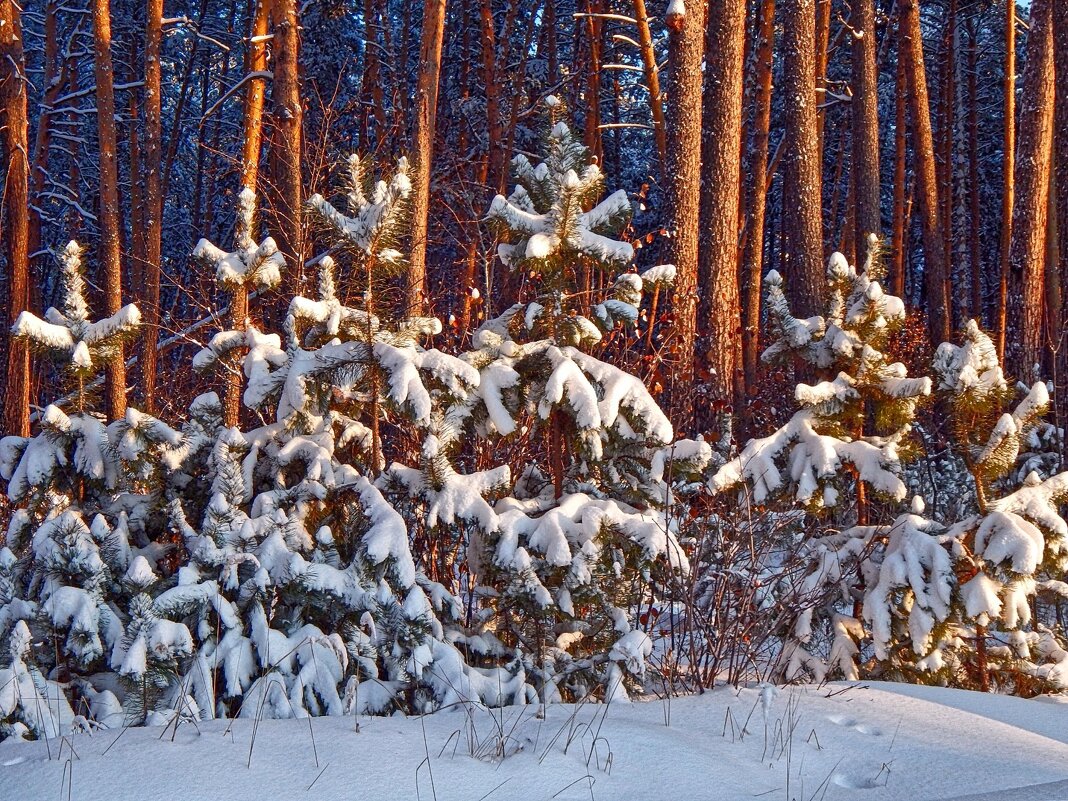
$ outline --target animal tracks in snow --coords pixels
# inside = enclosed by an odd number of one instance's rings
[[[873,736],[880,736],[884,733],[877,727],[861,722],[847,715],[832,715],[827,717],[828,721],[836,725],[846,728],[852,729],[862,734]]]
[[[885,787],[890,775],[888,773],[884,778],[882,770],[878,774],[872,777],[863,777],[850,773],[835,773],[832,778],[833,783],[840,787],[850,789],[872,789]]]

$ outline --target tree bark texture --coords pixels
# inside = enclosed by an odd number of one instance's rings
[[[1054,83],[1052,13],[1052,0],[1034,0],[1026,48],[1015,180],[1016,190],[1010,250],[1009,296],[1006,347],[1006,364],[1017,377],[1025,381],[1037,380],[1036,365],[1041,372],[1044,340],[1043,323],[1048,197],[1052,151]]]
[[[904,60],[909,91],[908,95],[916,178],[916,192],[920,199],[922,236],[924,256],[924,281],[928,319],[928,333],[932,348],[950,338],[949,299],[945,284],[946,266],[938,194],[938,184],[928,91],[924,61],[918,2],[914,0],[901,0],[899,7],[902,37],[899,57]]]
[[[426,310],[426,254],[431,172],[433,160],[437,102],[446,6],[446,0],[427,0],[424,7],[419,73],[417,79],[415,99],[415,116],[412,141],[413,167],[412,220],[412,249],[408,268],[407,313],[413,316],[423,315]]]
[[[794,315],[808,317],[822,312],[824,277],[822,233],[821,158],[817,125],[815,42],[815,0],[785,0],[781,3],[783,31],[783,81],[785,150],[783,160],[783,239],[782,246],[784,273],[794,304]]]
[[[760,348],[761,300],[767,193],[768,184],[767,177],[769,142],[774,38],[775,0],[762,0],[754,54],[756,62],[752,115],[750,129],[751,138],[745,174],[748,179],[745,229],[742,252],[742,285],[744,301],[743,353],[745,390],[747,396],[752,396],[756,390]]]
[[[24,51],[20,9],[13,0],[0,0],[0,140],[6,172],[3,200],[4,230],[9,288],[7,323],[8,331],[21,311],[29,308],[29,267],[28,263],[29,211],[27,100]],[[6,385],[3,395],[3,433],[27,437],[30,433],[29,416],[29,352],[26,342],[12,339],[8,333],[6,373]]]
[[[94,38],[94,70],[96,85],[97,112],[96,116],[99,147],[99,261],[104,280],[105,315],[118,313],[122,304],[121,275],[121,255],[115,110],[111,25],[109,0],[92,0],[92,11]],[[126,404],[126,374],[123,351],[121,346],[106,364],[105,410],[108,420],[116,420],[125,416]]]
[[[852,68],[853,96],[850,106],[852,113],[852,169],[854,192],[854,241],[858,262],[866,251],[866,242],[869,235],[881,236],[880,191],[880,149],[878,103],[878,76],[876,55],[875,14],[874,0],[853,0]]]
[[[701,167],[701,192],[699,280],[702,289],[701,316],[706,340],[714,428],[725,443],[729,442],[730,422],[741,386],[739,371],[741,364],[741,322],[738,279],[738,256],[740,170],[739,157],[741,137],[746,7],[734,0],[709,0],[705,48],[706,58],[702,106],[704,115]]]
[[[674,295],[674,322],[666,350],[669,371],[669,406],[674,424],[682,431],[692,427],[694,410],[693,393],[697,314],[698,242],[701,190],[701,110],[705,7],[705,0],[691,0],[684,14],[667,16],[669,39],[669,101],[667,106],[668,144],[666,201],[669,210],[670,260],[676,265],[677,277]]]

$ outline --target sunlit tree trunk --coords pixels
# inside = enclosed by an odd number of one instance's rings
[[[902,39],[899,57],[904,60],[909,91],[908,95],[916,176],[916,192],[920,198],[927,314],[929,339],[934,346],[950,337],[949,299],[945,286],[946,265],[938,196],[938,181],[922,42],[918,4],[917,0],[901,0],[900,5]]]
[[[683,14],[669,14],[666,19],[669,33],[669,98],[667,106],[668,146],[666,195],[669,214],[670,256],[678,271],[674,295],[674,320],[666,355],[670,389],[669,402],[674,423],[683,431],[692,428],[694,411],[694,367],[697,317],[698,239],[701,191],[701,110],[705,7],[705,0],[691,0]]]
[[[708,5],[704,85],[702,106],[704,119],[702,149],[699,275],[701,290],[701,329],[707,340],[707,365],[709,369],[713,427],[725,448],[729,442],[733,405],[740,400],[741,330],[738,278],[738,226],[740,179],[740,148],[744,67],[745,5],[734,0],[710,0]]]
[[[1005,60],[1003,82],[1003,157],[1002,170],[1003,182],[1002,193],[999,285],[997,319],[997,343],[999,358],[1004,364],[1007,332],[1008,286],[1010,270],[1010,252],[1012,237],[1012,221],[1015,202],[1015,160],[1016,122],[1015,118],[1016,50],[1015,38],[1016,20],[1016,0],[1004,0],[1006,13],[1005,26]]]
[[[795,303],[794,313],[803,318],[821,312],[824,279],[821,208],[821,158],[817,125],[815,39],[815,0],[785,0],[781,3],[783,30],[783,90],[785,114],[785,150],[783,160],[783,236],[782,249],[785,278]]]
[[[1037,380],[1036,369],[1041,369],[1043,344],[1043,312],[1045,297],[1045,268],[1049,186],[1053,136],[1054,96],[1052,0],[1033,0],[1026,50],[1015,181],[1016,190],[1010,251],[1010,271],[1006,363],[1018,378],[1026,381]]]
[[[865,243],[869,235],[881,236],[880,191],[880,150],[878,104],[878,73],[876,55],[874,0],[854,0],[852,25],[853,31],[852,59],[853,97],[850,105],[852,112],[852,157],[854,228],[854,241],[858,261],[862,259],[866,249]]]
[[[424,9],[419,71],[417,80],[412,145],[413,167],[412,220],[412,247],[408,270],[407,309],[409,315],[421,315],[425,313],[427,296],[426,287],[426,257],[431,171],[433,160],[436,113],[446,6],[445,0],[427,0]]]
[[[3,237],[6,252],[9,292],[7,322],[8,331],[21,311],[29,308],[28,231],[28,170],[27,85],[20,9],[13,0],[0,0],[0,141],[6,173],[3,199],[5,227]],[[3,393],[3,434],[29,436],[29,352],[25,342],[13,339],[8,334],[6,385]]]
[[[634,0],[635,17],[637,24],[638,39],[643,66],[645,83],[649,94],[649,102],[654,128],[654,140],[656,144],[660,167],[662,172],[666,161],[666,126],[660,88],[658,67],[650,29],[645,0]],[[553,2],[547,2],[547,8],[553,6]]]
[[[270,169],[273,188],[271,232],[287,262],[288,289],[295,295],[303,289],[302,194],[302,108],[299,78],[299,30],[297,0],[274,0],[273,72],[272,95],[272,138],[270,150]]]
[[[141,391],[144,410],[150,414],[156,411],[157,344],[159,339],[162,217],[163,199],[161,195],[161,155],[162,139],[161,116],[161,68],[160,64],[163,10],[163,0],[147,0],[144,60],[144,112],[145,128],[143,162],[144,265],[143,306],[142,310],[144,322],[141,357]]]
[[[91,8],[94,34],[94,72],[96,84],[96,113],[99,150],[99,260],[104,280],[105,315],[117,314],[122,305],[120,241],[120,214],[118,190],[117,153],[111,26],[109,0],[93,0]],[[126,404],[126,372],[122,347],[108,361],[106,367],[105,409],[108,420],[116,420],[125,416]]]

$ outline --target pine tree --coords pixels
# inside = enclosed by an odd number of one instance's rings
[[[356,156],[349,159],[345,187],[348,215],[317,194],[309,200],[309,211],[332,250],[316,259],[320,278],[316,298],[295,297],[289,305],[284,338],[250,329],[243,335],[251,348],[244,360],[246,405],[273,422],[249,432],[217,427],[207,465],[206,502],[192,502],[188,492],[171,504],[171,518],[197,568],[155,602],[199,631],[195,661],[206,666],[203,675],[223,674],[218,685],[189,674],[198,708],[220,714],[285,716],[350,711],[383,712],[399,707],[419,712],[456,699],[465,686],[481,698],[459,652],[445,641],[442,621],[460,616],[459,602],[416,569],[406,523],[371,479],[385,467],[380,425],[387,417],[421,431],[435,421],[438,394],[461,400],[479,376],[466,362],[420,346],[419,339],[441,330],[437,319],[398,318],[385,300],[384,284],[404,266],[403,254],[395,248],[404,230],[410,186],[403,160],[391,181],[368,186],[362,164]],[[342,304],[335,288],[335,258],[343,260],[346,272],[365,278],[361,308]],[[202,369],[216,363],[228,347],[229,334],[218,334],[196,360]],[[225,626],[221,635],[203,623],[215,613]]]
[[[463,357],[479,370],[478,399],[470,414],[474,429],[494,442],[522,436],[542,444],[543,459],[521,465],[510,494],[479,521],[482,530],[472,542],[472,569],[479,585],[474,591],[498,641],[517,654],[543,700],[626,697],[625,684],[642,676],[652,643],[631,619],[638,586],[620,577],[635,577],[639,584],[688,567],[665,509],[670,504],[669,473],[701,468],[711,454],[706,443],[673,442],[673,428],[639,379],[586,353],[606,332],[635,321],[643,287],[642,277],[627,271],[608,283],[596,276],[628,268],[634,253],[630,245],[615,239],[629,220],[630,204],[624,191],[600,200],[604,179],[562,119],[562,106],[550,97],[546,160],[535,167],[522,155],[512,161],[518,185],[509,197],[495,197],[488,215],[500,232],[499,254],[504,265],[523,274],[530,298],[483,325],[474,335],[476,349]],[[599,303],[593,287],[609,285]],[[654,269],[650,283],[667,277]]]
[[[1046,626],[1045,603],[1064,595],[1062,579],[1068,566],[1068,524],[1059,510],[1068,497],[1068,472],[1044,477],[1032,467],[1043,468],[1038,437],[1051,400],[1045,383],[1035,382],[1011,412],[1004,410],[1015,394],[1004,378],[993,342],[972,319],[963,330],[963,344],[942,343],[935,355],[934,367],[939,379],[938,388],[948,401],[955,444],[963,451],[964,461],[974,481],[976,516],[962,523],[957,568],[963,612],[959,662],[974,662],[968,681],[986,690],[994,683],[1018,691],[1033,692],[1031,683],[1059,690],[1068,682],[1068,660],[1063,639]],[[1021,462],[1028,467],[1019,481]]]
[[[40,653],[37,663],[66,677],[104,665],[122,638],[123,622],[111,604],[122,596],[119,581],[130,558],[128,514],[117,502],[122,485],[116,431],[108,431],[102,419],[89,408],[87,390],[139,324],[138,308],[128,305],[110,317],[93,323],[85,299],[79,246],[72,241],[61,256],[62,309],[49,308],[43,320],[24,310],[12,331],[55,362],[76,391],[77,411],[70,414],[51,404],[41,413],[36,436],[0,439],[0,475],[7,484],[7,495],[15,508],[7,530],[7,551],[17,558],[6,579],[11,588],[0,616],[0,636],[6,638],[21,620],[50,645]]]
[[[745,486],[739,502],[761,506],[785,497],[815,513],[840,512],[835,519],[848,525],[840,532],[806,538],[798,517],[784,518],[785,525],[772,526],[771,534],[785,540],[771,552],[794,555],[792,565],[766,592],[769,600],[792,608],[778,665],[781,677],[790,680],[806,675],[820,681],[833,673],[855,679],[859,674],[859,646],[865,630],[854,605],[866,587],[879,585],[879,564],[870,557],[875,543],[889,536],[888,554],[895,550],[895,532],[905,537],[926,525],[904,514],[892,527],[867,525],[868,490],[892,502],[902,502],[908,496],[902,468],[911,448],[909,438],[918,404],[931,392],[930,378],[909,378],[903,364],[891,361],[885,352],[890,335],[905,317],[902,300],[883,291],[877,240],[869,239],[868,256],[862,272],[847,263],[840,253],[830,256],[826,276],[827,315],[801,319],[793,316],[779,275],[772,270],[765,279],[770,330],[764,361],[781,362],[796,359],[822,378],[815,385],[797,384],[795,398],[800,407],[786,424],[767,437],[750,440],[735,458],[720,468],[708,482],[714,494]],[[805,538],[798,548],[793,537]]]
[[[111,360],[122,355],[122,343],[137,332],[140,322],[140,312],[133,303],[123,307],[110,316],[95,322],[91,321],[85,295],[81,247],[72,240],[60,254],[60,292],[63,299],[62,309],[49,308],[43,321],[28,311],[21,312],[12,329],[13,334],[58,363],[64,376],[77,391],[77,405],[80,412],[85,406],[86,380]]]
[[[69,727],[74,715],[57,683],[47,681],[31,659],[32,636],[26,623],[20,620],[5,640],[7,647],[1,662],[7,666],[0,669],[0,742],[10,737],[28,740],[58,736]]]
[[[859,272],[837,253],[830,258],[827,271],[826,315],[800,319],[794,317],[784,294],[782,278],[772,270],[765,279],[771,343],[762,357],[770,363],[795,358],[824,377],[814,385],[798,384],[794,395],[800,407],[788,423],[768,437],[750,440],[737,457],[722,467],[709,483],[719,493],[745,482],[751,485],[753,502],[760,504],[777,492],[789,490],[796,500],[814,509],[836,507],[843,492],[853,487],[860,498],[858,514],[863,519],[862,493],[866,487],[897,502],[905,499],[907,491],[901,476],[901,463],[909,449],[909,435],[917,405],[931,390],[930,378],[909,378],[904,364],[891,362],[885,351],[890,332],[905,319],[902,300],[884,292],[879,282],[882,273],[875,240],[871,240],[866,265]]]

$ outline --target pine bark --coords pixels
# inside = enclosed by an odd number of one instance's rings
[[[109,316],[118,312],[122,304],[122,280],[117,158],[117,136],[116,131],[111,26],[109,0],[93,0],[91,8],[94,34],[94,72],[96,84],[96,111],[99,152],[99,261],[104,280],[104,312]],[[122,347],[107,362],[105,374],[105,411],[108,420],[113,421],[126,416],[126,372]]]
[[[499,91],[496,78],[497,68],[495,30],[492,8],[492,0],[481,0],[480,13],[482,40],[482,62],[486,104],[487,130],[487,180],[491,193],[498,193],[503,191],[507,179],[503,146],[503,127],[501,121]]]
[[[262,127],[266,84],[264,78],[250,78],[245,92],[242,122],[243,129],[241,167],[241,186],[248,189],[258,196],[259,173],[262,144]],[[250,39],[246,57],[246,72],[250,75],[263,72],[267,69],[266,40],[269,23],[270,0],[257,0],[250,30]],[[235,362],[225,374],[223,393],[223,420],[227,427],[239,426],[243,382],[239,367]],[[231,297],[230,326],[232,330],[243,331],[247,329],[249,314],[249,294],[246,286],[235,287]]]
[[[821,312],[824,281],[821,208],[821,160],[816,103],[815,8],[814,0],[785,0],[781,3],[783,30],[783,80],[785,139],[783,162],[783,237],[782,248],[784,275],[792,295],[795,314],[803,318]]]
[[[997,344],[999,359],[1004,363],[1006,346],[1008,313],[1008,288],[1010,269],[1010,253],[1012,238],[1012,222],[1015,200],[1016,105],[1015,98],[1016,70],[1016,46],[1015,41],[1016,19],[1016,0],[1005,0],[1005,61],[1003,81],[1003,158],[1002,171],[1003,175],[999,272],[999,288],[997,318]]]
[[[767,180],[773,64],[775,0],[762,0],[754,50],[755,66],[755,87],[750,128],[751,142],[746,163],[747,190],[745,232],[743,237],[742,260],[744,312],[743,343],[744,381],[746,395],[751,397],[756,391],[760,346],[761,300],[767,193]]]
[[[958,23],[957,0],[949,0],[946,10],[944,41],[941,60],[941,88],[939,140],[940,156],[936,163],[940,170],[939,198],[945,269],[946,295],[950,303],[947,312],[951,328],[956,317],[953,310],[959,303],[954,287],[956,244],[954,233],[954,212],[955,196],[954,187],[956,168],[955,138],[957,125],[958,43]]]
[[[969,17],[966,25],[968,34],[967,70],[968,118],[967,124],[968,134],[968,243],[971,292],[970,316],[981,322],[983,318],[983,299],[981,250],[980,233],[982,220],[981,216],[979,142],[978,50],[977,29],[974,17]]]
[[[601,92],[601,38],[602,20],[596,15],[601,13],[601,5],[595,0],[586,0],[584,5],[586,12],[584,26],[587,49],[587,61],[583,71],[586,77],[586,105],[584,117],[584,143],[597,163],[604,166],[603,145],[600,126],[601,122],[600,98]]]
[[[1065,333],[1068,329],[1068,300],[1065,296],[1068,291],[1068,0],[1053,0],[1054,59],[1056,104],[1054,125],[1055,129],[1054,153],[1055,163],[1054,185],[1056,189],[1055,226],[1057,237],[1057,268],[1061,293],[1060,318],[1054,322],[1059,326],[1058,338],[1055,343],[1058,360],[1057,371],[1058,385],[1054,394],[1057,413],[1055,423],[1062,428],[1068,421],[1068,344],[1065,340]]]
[[[162,130],[161,125],[161,51],[163,0],[146,0],[146,27],[144,57],[144,150],[143,154],[144,274],[142,310],[144,322],[141,357],[141,392],[144,409],[149,415],[156,412],[157,347],[159,342],[162,216],[161,169]]]
[[[646,7],[645,0],[634,0],[635,19],[643,67],[645,83],[649,94],[649,102],[654,128],[654,139],[656,144],[660,167],[662,174],[666,162],[667,134],[660,88],[658,67],[650,29],[649,19]],[[549,1],[546,8],[552,7],[553,3]]]
[[[381,58],[376,28],[379,24],[379,13],[380,3],[375,0],[363,0],[363,26],[365,41],[365,68],[361,78],[361,111],[360,145],[365,151],[370,152],[372,148],[372,138],[371,133],[373,128],[376,142],[382,136],[387,124],[384,93],[381,77]],[[260,0],[265,7],[271,0]]]
[[[928,336],[933,347],[950,338],[949,299],[945,283],[946,265],[941,223],[937,173],[934,152],[934,145],[918,6],[917,0],[900,0],[901,28],[902,37],[899,57],[904,60],[909,91],[908,95],[916,178],[916,192],[920,200],[921,222],[924,259],[924,279],[928,320]]]
[[[719,434],[724,445],[729,442],[730,422],[736,402],[740,400],[741,330],[738,277],[738,252],[740,176],[739,154],[741,137],[746,4],[730,0],[709,0],[705,49],[706,57],[702,106],[704,115],[701,167],[701,247],[699,263],[701,294],[701,317],[707,338],[707,364],[709,369],[714,431]]]
[[[694,404],[693,396],[697,316],[698,232],[700,218],[702,65],[704,45],[705,0],[692,0],[683,14],[668,15],[669,55],[669,101],[667,105],[668,143],[666,202],[669,211],[670,259],[676,265],[677,276],[674,294],[674,320],[666,355],[669,371],[669,406],[674,424],[681,430],[689,430],[693,426]]]
[[[272,93],[272,138],[269,161],[273,187],[272,232],[287,263],[286,273],[290,294],[299,294],[303,288],[302,195],[302,111],[299,76],[299,28],[297,0],[274,0],[273,74]]]
[[[43,221],[40,209],[41,195],[45,188],[52,140],[53,114],[41,114],[38,121],[33,151],[32,166],[29,177],[29,195],[31,202],[29,213],[29,236],[28,253],[32,263],[41,249]],[[45,88],[41,101],[43,107],[52,108],[56,100],[69,84],[73,59],[69,54],[61,63],[58,24],[58,13],[59,3],[55,0],[49,0],[45,9],[45,63],[44,82]],[[40,300],[39,280],[30,291]]]
[[[1052,0],[1033,0],[1026,50],[1015,181],[1016,191],[1011,240],[1008,319],[1006,347],[1006,365],[1023,381],[1037,380],[1036,368],[1041,373],[1043,349],[1043,313],[1045,302],[1045,269],[1048,199],[1052,150],[1054,85],[1052,13]]]
[[[814,48],[815,70],[814,74],[817,93],[816,128],[819,153],[823,152],[826,116],[825,109],[821,107],[826,100],[827,72],[829,57],[831,19],[832,13],[832,0],[815,0],[815,39]]]
[[[908,222],[906,218],[907,140],[906,136],[907,116],[907,82],[904,67],[904,59],[899,57],[897,63],[895,86],[895,147],[891,257],[892,261],[891,272],[892,291],[894,295],[904,299],[906,294],[905,267],[905,233]],[[899,23],[897,32],[899,47],[901,42],[901,29]]]
[[[29,189],[28,168],[27,85],[20,9],[13,0],[0,0],[0,136],[6,173],[3,202],[4,229],[9,287],[7,324],[8,331],[21,311],[29,308],[29,266],[28,261],[29,221],[28,203]],[[3,395],[3,434],[29,436],[29,351],[25,342],[11,338],[8,333],[6,372],[6,385]]]
[[[446,6],[446,0],[428,0],[424,5],[424,17],[421,37],[420,64],[416,87],[412,150],[414,163],[412,203],[412,247],[408,270],[407,311],[409,315],[420,316],[425,313],[427,297],[426,282],[426,255],[431,174],[436,124],[436,113]]]
[[[852,26],[853,32],[852,59],[853,97],[850,105],[852,112],[852,168],[854,200],[854,240],[858,262],[866,251],[866,242],[869,235],[881,236],[880,191],[880,150],[878,104],[878,75],[876,54],[875,9],[874,0],[854,0]]]
[[[249,79],[245,96],[242,121],[243,127],[241,173],[241,185],[257,194],[262,142],[262,122],[266,84],[265,78]],[[250,41],[246,59],[247,74],[263,73],[267,69],[266,38],[268,29],[270,0],[256,0],[254,15],[250,31]],[[368,46],[368,61],[372,52],[377,53],[377,48]]]

